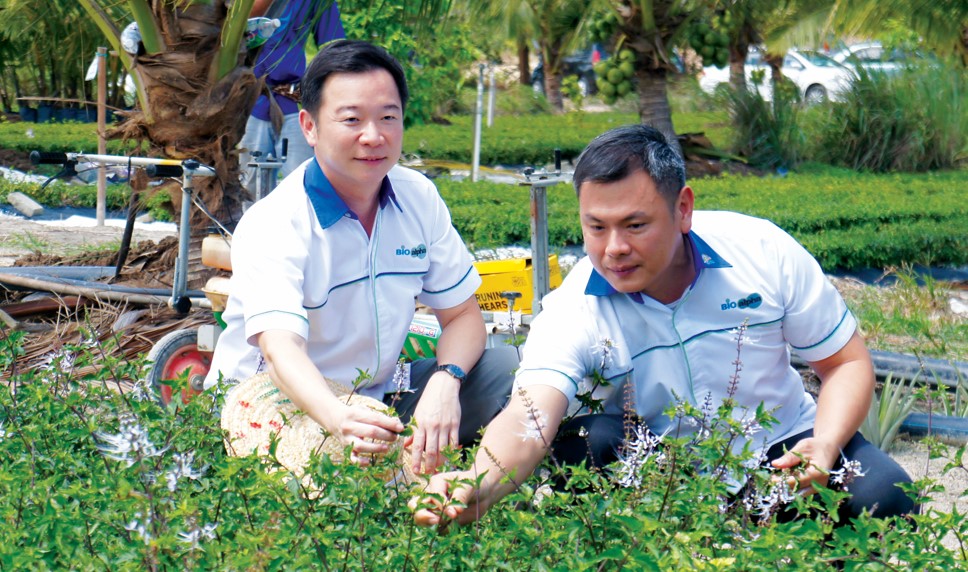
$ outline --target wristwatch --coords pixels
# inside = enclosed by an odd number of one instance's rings
[[[442,365],[437,365],[434,370],[434,373],[438,372],[443,371],[455,378],[458,382],[463,383],[466,378],[466,374],[459,366],[452,364],[444,364]]]

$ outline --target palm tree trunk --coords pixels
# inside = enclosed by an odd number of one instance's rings
[[[544,71],[545,93],[548,100],[552,107],[553,112],[558,113],[563,113],[564,109],[563,98],[561,91],[562,78],[561,69],[561,45],[554,43],[544,48]]]
[[[529,86],[531,82],[530,57],[530,52],[526,39],[518,38],[517,42],[518,46],[518,61],[519,81],[520,85]]]
[[[681,150],[673,124],[671,116],[671,109],[668,101],[666,71],[662,69],[650,69],[643,65],[638,65],[636,69],[636,76],[638,83],[638,92],[639,96],[638,107],[641,123],[655,128],[664,134],[673,148],[681,154]]]
[[[781,71],[784,56],[772,54],[768,52],[763,56],[765,60],[770,67],[771,71],[771,83],[772,93],[775,94],[778,87],[785,79]]]
[[[745,61],[748,55],[749,49],[749,45],[742,38],[734,44],[729,46],[729,82],[734,91],[746,88],[745,73]]]

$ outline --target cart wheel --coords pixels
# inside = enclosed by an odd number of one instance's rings
[[[212,353],[199,351],[197,345],[197,331],[193,329],[184,329],[171,332],[154,344],[147,357],[152,364],[148,374],[148,380],[155,389],[162,404],[166,405],[170,403],[172,398],[172,387],[161,382],[179,378],[188,369],[189,387],[182,392],[182,400],[185,404],[195,395],[201,392],[202,383],[211,366]]]

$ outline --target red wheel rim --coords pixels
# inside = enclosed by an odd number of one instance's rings
[[[179,378],[185,371],[189,370],[188,379],[190,380],[196,376],[205,376],[209,371],[211,364],[211,353],[199,351],[193,344],[179,350],[168,359],[161,371],[161,380],[170,380]],[[163,403],[170,403],[172,396],[172,387],[162,384],[160,388]],[[182,393],[182,403],[187,403],[192,397],[200,392],[187,387]]]

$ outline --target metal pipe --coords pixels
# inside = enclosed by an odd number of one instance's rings
[[[490,127],[493,125],[493,120],[495,100],[495,71],[493,67],[489,67],[489,80],[488,103],[487,126]]]
[[[548,247],[547,183],[543,181],[536,181],[530,187],[531,217],[531,239],[533,282],[532,316],[537,316],[541,310],[543,297],[550,292],[550,272],[548,260]]]
[[[105,137],[106,123],[106,102],[107,82],[106,77],[107,47],[97,47],[97,100],[98,154],[106,154],[106,141]],[[106,210],[106,167],[103,163],[98,165],[97,178],[96,209],[96,226],[101,227],[105,226]]]
[[[167,299],[163,296],[116,292],[99,290],[95,288],[81,287],[17,275],[5,274],[0,274],[0,282],[29,289],[66,295],[74,295],[101,301],[114,302],[124,302],[148,305],[167,305]]]
[[[471,179],[473,183],[479,181],[480,159],[481,135],[481,128],[483,109],[483,98],[484,74],[485,64],[479,64],[479,74],[477,88],[477,98],[474,128],[474,140]]]
[[[179,234],[178,254],[176,259],[172,293],[170,303],[171,307],[182,313],[187,312],[190,307],[189,303],[186,308],[187,274],[190,234],[190,214],[192,191],[192,183],[193,171],[195,166],[186,161],[184,167],[182,191],[182,198]]]

